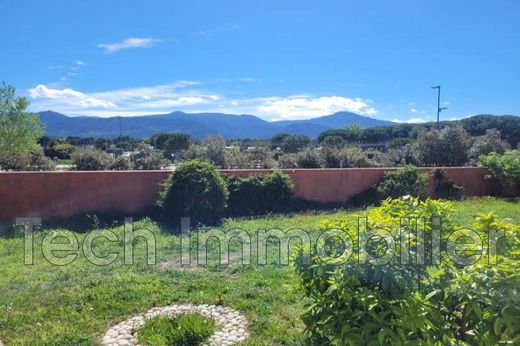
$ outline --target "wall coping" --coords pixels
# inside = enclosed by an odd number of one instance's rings
[[[389,170],[394,170],[404,167],[400,166],[398,167],[372,167],[350,168],[293,168],[271,169],[218,169],[220,172],[270,172],[274,171],[293,172],[318,171],[355,171],[370,170],[374,171]],[[108,170],[86,171],[77,171],[72,171],[0,171],[0,174],[46,174],[98,174],[102,173],[117,174],[134,174],[139,173],[143,174],[152,173],[166,173],[175,171],[173,170]],[[441,167],[416,167],[420,170],[427,170],[440,169],[444,170],[477,169],[482,169],[487,170],[487,167],[473,166],[443,166]]]

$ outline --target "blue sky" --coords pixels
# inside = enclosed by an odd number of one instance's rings
[[[436,94],[430,87],[441,83],[444,106],[449,108],[441,115],[446,119],[459,118],[478,113],[520,114],[520,0],[355,1],[288,1],[284,0],[186,1],[67,1],[48,0],[44,1],[0,0],[0,79],[16,87],[19,93],[28,97],[33,111],[50,109],[72,115],[131,115],[164,113],[176,110],[191,112],[209,111],[254,114],[268,120],[308,118],[345,110],[382,119],[416,122],[433,119],[436,106]]]

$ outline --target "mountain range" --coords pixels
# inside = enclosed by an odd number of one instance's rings
[[[194,113],[174,112],[166,114],[125,117],[119,117],[69,116],[51,111],[45,111],[38,113],[45,127],[47,136],[54,137],[65,137],[69,136],[86,137],[116,137],[121,134],[139,138],[145,138],[159,132],[174,132],[185,133],[195,138],[202,138],[208,135],[220,135],[228,139],[250,138],[267,139],[279,133],[300,134],[315,138],[322,132],[330,129],[341,128],[352,125],[357,125],[363,128],[391,125],[396,123],[376,119],[348,112],[338,112],[333,114],[305,120],[289,120],[269,122],[252,115],[237,115],[217,113]]]

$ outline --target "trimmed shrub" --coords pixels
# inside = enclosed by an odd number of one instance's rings
[[[106,170],[110,168],[114,161],[112,156],[104,152],[98,150],[88,149],[81,149],[83,150],[78,150],[72,154],[71,158],[76,170],[87,171]]]
[[[408,195],[423,198],[427,196],[426,187],[427,175],[419,173],[416,167],[411,165],[407,165],[394,171],[385,172],[383,181],[377,185],[377,189],[378,193],[382,199],[389,197],[396,198]]]
[[[170,221],[177,221],[182,217],[190,217],[193,224],[201,223],[207,225],[214,224],[218,222],[223,214],[229,194],[225,180],[213,165],[205,161],[198,161],[194,160],[185,162],[179,165],[166,181],[159,204],[162,207],[165,218]]]
[[[160,316],[148,320],[138,329],[137,334],[138,340],[142,345],[159,346],[168,346],[172,345],[179,346],[190,346],[199,345],[208,339],[215,332],[215,326],[213,321],[196,314],[187,314],[174,317],[166,317]]]
[[[266,175],[260,175],[241,178],[233,177],[229,178],[229,190],[228,213],[233,216],[245,216],[265,214],[271,212],[280,212],[290,210],[292,205],[291,201],[293,193],[294,186],[289,176],[279,171],[274,172]]]

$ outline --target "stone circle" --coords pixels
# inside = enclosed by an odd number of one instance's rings
[[[160,316],[176,317],[182,314],[197,313],[204,317],[212,319],[215,324],[216,331],[207,341],[204,345],[211,346],[225,346],[234,344],[244,340],[249,336],[247,319],[238,312],[230,308],[221,306],[211,305],[173,304],[168,306],[153,308],[146,312],[132,317],[109,328],[102,340],[102,346],[140,346],[136,334],[136,330],[145,323],[146,320]]]

